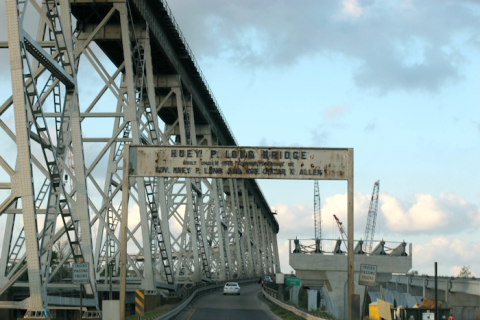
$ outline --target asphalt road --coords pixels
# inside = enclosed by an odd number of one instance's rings
[[[208,294],[199,298],[192,303],[188,313],[184,313],[181,318],[188,320],[213,320],[217,319],[240,320],[254,320],[259,319],[274,320],[278,320],[270,311],[267,306],[260,301],[258,296],[261,291],[261,285],[256,284],[249,284],[241,285],[241,295],[223,295],[223,290]]]

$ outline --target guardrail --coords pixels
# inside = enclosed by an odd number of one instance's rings
[[[219,288],[223,288],[224,284],[232,281],[227,281],[219,283],[205,286],[203,286],[198,288],[193,291],[191,290],[186,294],[187,298],[181,304],[175,308],[161,315],[150,318],[152,320],[167,320],[172,318],[180,313],[197,295],[211,291],[214,291]],[[233,281],[239,283],[244,283],[258,281],[258,278],[252,278],[254,279],[249,279],[237,281]]]
[[[272,283],[266,283],[265,285],[264,283],[263,290],[272,297],[276,299],[278,298],[278,290],[274,289],[269,286],[271,286],[270,284]]]
[[[301,317],[308,320],[329,320],[324,318],[314,316],[304,311],[300,310],[295,307],[282,302],[268,294],[266,290],[265,291],[266,287],[264,287],[262,291],[265,298],[275,304],[284,309],[288,310]]]

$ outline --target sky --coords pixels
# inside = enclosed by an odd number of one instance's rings
[[[475,275],[480,276],[480,174],[477,168],[480,157],[480,110],[477,105],[480,97],[480,27],[480,1],[414,0],[275,1],[259,0],[176,0],[168,3],[211,88],[240,146],[354,147],[355,184],[355,239],[364,238],[365,226],[374,182],[380,179],[380,194],[375,239],[393,243],[404,241],[413,245],[413,270],[432,275],[434,262],[438,262],[440,275],[457,275],[461,267],[469,265]],[[288,238],[313,239],[314,181],[258,180],[259,184],[280,225],[278,240],[282,272],[289,272],[288,255]],[[339,233],[333,219],[333,213],[346,225],[346,182],[320,181],[323,239],[338,239]],[[93,83],[100,80],[92,67],[82,67],[78,77],[89,80],[80,82],[80,100],[83,111],[99,90]],[[9,96],[11,92],[7,50],[0,49],[0,96]],[[103,123],[87,120],[82,123],[85,137],[111,134]],[[0,0],[0,41],[7,41],[4,1]],[[102,146],[85,143],[86,164],[91,163]],[[115,101],[111,94],[100,101],[97,111],[110,110]],[[3,151],[15,146],[0,130]],[[27,11],[26,27],[34,37],[36,22],[29,19]],[[13,113],[7,113],[1,118],[9,125],[13,124]],[[101,175],[106,164],[102,161],[96,170]],[[324,247],[331,248],[334,240],[324,240]],[[0,230],[3,234],[4,217],[0,217]],[[102,60],[110,73],[113,67]],[[89,191],[95,192],[90,182]]]
[[[413,244],[413,270],[433,275],[434,261],[439,263],[439,275],[457,275],[462,266],[469,265],[474,274],[480,275],[480,175],[477,169],[480,158],[480,111],[478,107],[480,78],[480,44],[479,23],[480,5],[479,1],[413,0],[378,1],[374,0],[312,1],[204,0],[168,1],[171,9],[240,145],[257,146],[353,147],[355,155],[355,239],[364,238],[367,214],[374,182],[380,179],[380,195],[375,239],[396,242],[405,241]],[[288,272],[288,238],[310,239],[314,237],[313,213],[314,195],[313,181],[259,180],[260,185],[280,224],[278,238],[282,271]],[[333,213],[346,225],[346,183],[320,181],[324,239],[339,238],[338,228],[333,224]],[[332,241],[324,241],[328,247]]]

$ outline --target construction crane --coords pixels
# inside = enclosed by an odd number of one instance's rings
[[[316,252],[322,252],[322,244],[321,240],[322,236],[322,230],[321,209],[321,203],[319,187],[318,180],[314,180],[314,224],[315,234],[316,248]]]
[[[340,234],[342,238],[346,248],[348,248],[347,243],[347,238],[348,240],[347,234],[343,226],[342,222],[338,219],[336,215],[334,213],[334,219],[335,219],[340,232]]]
[[[373,242],[374,235],[375,231],[376,222],[378,206],[379,190],[379,185],[380,183],[379,180],[374,183],[374,185],[370,205],[367,219],[366,230],[365,228],[364,252],[371,253]]]

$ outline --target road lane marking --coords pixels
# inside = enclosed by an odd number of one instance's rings
[[[196,306],[195,309],[194,309],[186,320],[190,320],[191,316],[192,317],[198,306]]]

